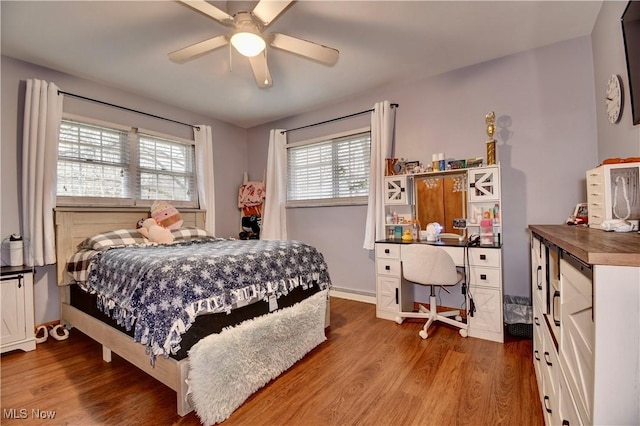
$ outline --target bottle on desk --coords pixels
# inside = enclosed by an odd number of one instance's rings
[[[413,241],[417,241],[416,242],[420,241],[420,229],[421,231],[420,222],[416,219],[412,222],[411,232],[413,239]]]

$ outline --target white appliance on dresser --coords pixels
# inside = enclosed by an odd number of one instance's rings
[[[632,220],[640,220],[640,162],[629,162],[631,163],[608,164],[597,167],[586,172],[587,189],[588,221],[590,227],[600,229],[604,221],[615,219]]]
[[[640,247],[635,234],[606,233],[602,230],[556,225],[531,225],[531,267],[534,321],[533,359],[546,425],[640,425]],[[559,255],[559,284],[560,300],[558,325],[553,318],[553,270],[556,266],[549,248],[555,246]],[[616,241],[625,248],[617,252],[614,245]]]
[[[496,237],[496,243],[492,245],[467,247],[466,243],[453,239],[451,245],[438,245],[450,254],[456,265],[464,268],[467,278],[468,289],[462,300],[466,300],[467,309],[473,306],[473,313],[467,314],[468,336],[500,342],[504,342],[502,264],[502,250],[498,240],[502,232],[501,219],[496,216],[493,220],[493,231]],[[402,278],[401,262],[403,242],[399,239],[387,239],[376,243],[376,317],[395,321],[399,312],[413,311],[415,299],[415,284],[407,282]],[[471,212],[476,216],[478,212],[501,208],[500,187],[500,168],[497,165],[466,170],[467,182],[467,230],[472,234],[480,234],[480,220],[471,220]],[[412,210],[411,202],[417,197],[411,196],[411,187],[412,176],[387,176],[385,179],[388,190],[386,205],[394,209],[400,209],[400,205],[407,206],[406,211]],[[436,176],[438,172],[426,174]]]

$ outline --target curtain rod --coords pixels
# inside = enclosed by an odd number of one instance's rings
[[[124,110],[131,112],[148,116],[154,118],[190,127],[195,129],[200,130],[200,126],[193,125],[186,123],[163,117],[141,111],[117,105],[94,99],[71,93],[59,90],[58,89],[58,94],[61,94],[76,98],[83,100],[100,104]]]
[[[291,129],[283,130],[279,133],[283,134],[294,131],[320,125],[353,117],[369,113],[374,111],[374,109],[371,109],[363,111],[335,118],[320,122],[299,127]],[[399,104],[395,103],[391,103],[390,105],[393,109],[399,107]]]

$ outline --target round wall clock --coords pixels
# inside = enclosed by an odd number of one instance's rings
[[[606,104],[606,110],[608,121],[613,124],[618,123],[620,120],[622,113],[622,107],[623,103],[622,96],[623,96],[621,79],[617,74],[612,74],[607,81],[605,102]]]

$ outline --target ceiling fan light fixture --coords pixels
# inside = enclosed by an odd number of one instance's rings
[[[247,57],[253,57],[258,55],[265,49],[266,45],[264,40],[253,23],[249,21],[246,21],[241,23],[237,31],[231,37],[230,42],[239,53]]]

